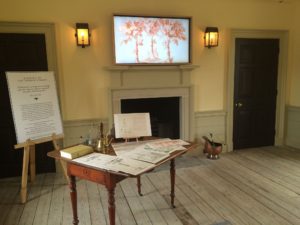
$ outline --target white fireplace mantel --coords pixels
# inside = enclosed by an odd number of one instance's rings
[[[188,70],[193,70],[199,67],[198,65],[194,65],[188,64],[186,65],[150,65],[141,65],[137,66],[131,65],[125,66],[112,66],[106,67],[107,70],[112,71],[128,71],[133,70],[131,71],[142,70],[183,70],[181,71]]]
[[[190,77],[191,71],[198,68],[198,65],[192,65],[188,64],[188,65],[172,65],[164,66],[166,65],[153,66],[155,65],[150,66],[146,65],[134,66],[115,66],[105,67],[106,70],[110,71],[111,75],[111,85],[113,88],[122,87],[130,87],[135,85],[140,82],[139,86],[140,85],[145,84],[150,87],[163,85],[167,86],[190,85]]]
[[[111,116],[115,113],[121,113],[121,99],[146,98],[173,97],[180,97],[180,138],[187,140],[193,140],[194,136],[193,115],[194,111],[193,102],[193,87],[190,80],[191,71],[199,67],[198,66],[192,65],[179,65],[175,66],[113,66],[105,68],[110,71],[111,79],[110,104]],[[112,123],[112,116],[109,121]]]

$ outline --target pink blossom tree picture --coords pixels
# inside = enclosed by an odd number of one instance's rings
[[[116,16],[114,19],[114,25],[115,51],[116,63],[129,63],[127,64],[144,63],[156,64],[163,63],[189,63],[189,19],[166,18],[136,17]]]

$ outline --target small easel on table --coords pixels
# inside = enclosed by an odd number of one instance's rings
[[[20,190],[21,203],[25,203],[27,199],[27,193],[28,171],[28,167],[30,167],[30,181],[34,183],[36,175],[35,156],[35,145],[38,144],[44,143],[52,140],[55,150],[59,151],[61,149],[60,148],[57,142],[58,140],[63,139],[64,135],[63,134],[55,135],[57,134],[52,134],[52,136],[42,138],[34,140],[28,139],[26,142],[17,144],[13,148],[18,149],[23,148],[24,151],[23,156],[22,176],[21,183],[21,192]],[[66,165],[61,160],[60,162],[64,172],[65,177],[68,179],[66,172]]]

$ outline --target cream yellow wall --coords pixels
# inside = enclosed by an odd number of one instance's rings
[[[288,104],[292,106],[300,106],[300,53],[300,27],[299,23],[300,19],[300,1],[298,1],[295,7],[295,12],[294,25],[292,29],[293,34],[291,38],[291,68],[289,76],[290,86],[289,98]]]
[[[103,67],[112,65],[113,54],[112,49],[112,13],[119,13],[149,15],[182,16],[193,16],[193,49],[192,53],[193,64],[201,66],[192,72],[192,80],[195,87],[195,111],[221,110],[225,109],[226,87],[226,81],[228,62],[229,31],[233,28],[250,29],[283,30],[292,30],[290,40],[292,46],[289,61],[289,69],[290,91],[288,95],[288,101],[292,104],[300,106],[300,66],[298,62],[300,58],[300,27],[296,25],[300,18],[299,7],[295,7],[294,1],[290,0],[286,3],[280,4],[273,0],[152,0],[88,0],[84,1],[72,0],[28,0],[24,1],[18,0],[1,1],[0,6],[0,21],[35,22],[53,22],[56,26],[57,49],[58,55],[59,79],[63,116],[64,120],[96,118],[108,118],[108,90],[110,86],[109,72]],[[92,35],[92,45],[85,49],[75,46],[74,27],[76,22],[88,22],[90,26]],[[203,31],[206,26],[218,26],[220,31],[220,44],[218,48],[207,49],[203,47]],[[296,19],[293,17],[298,14]]]

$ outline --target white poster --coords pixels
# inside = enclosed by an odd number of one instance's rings
[[[45,137],[50,137],[53,133],[57,134],[63,134],[63,131],[56,87],[54,73],[50,71],[43,72],[6,72],[6,76],[8,85],[12,110],[18,144],[26,142],[29,139],[34,140]]]

